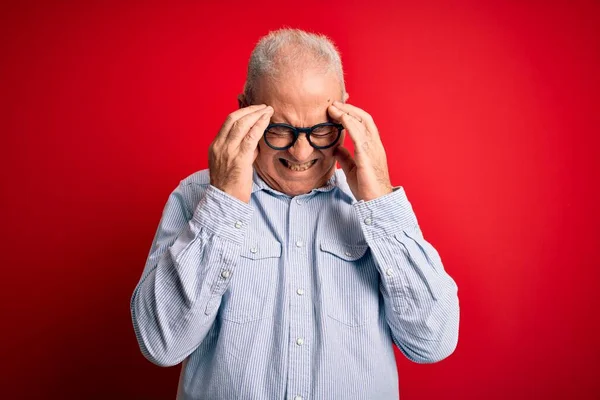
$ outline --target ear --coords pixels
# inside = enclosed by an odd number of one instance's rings
[[[346,103],[349,97],[349,94],[346,92],[345,91],[343,98],[343,103]]]
[[[243,93],[238,95],[238,104],[239,108],[243,108],[249,106],[248,102],[247,101],[246,97]]]

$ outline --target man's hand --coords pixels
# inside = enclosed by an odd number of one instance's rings
[[[209,159],[210,181],[211,185],[233,196],[246,203],[250,202],[252,185],[253,163],[258,154],[257,146],[266,128],[273,113],[273,108],[265,105],[253,105],[235,111],[229,115],[209,149]]]
[[[335,101],[328,109],[328,113],[336,120],[342,124],[349,134],[354,144],[355,152],[355,160],[347,149],[340,145],[336,150],[335,155],[345,173],[349,186],[357,200],[369,201],[392,192],[393,188],[390,181],[385,151],[372,117],[364,111],[351,105]]]

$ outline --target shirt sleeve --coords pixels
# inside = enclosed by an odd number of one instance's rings
[[[130,307],[134,329],[141,351],[147,359],[160,366],[171,366],[180,363],[200,345],[212,327],[223,295],[235,270],[246,231],[253,212],[251,206],[210,185],[206,186],[195,209],[190,212],[186,200],[190,186],[181,183],[168,198],[146,262],[142,276],[132,295]]]
[[[402,187],[396,187],[392,193],[373,200],[356,202],[353,206],[360,220],[363,233],[372,253],[381,277],[380,289],[383,295],[386,318],[392,333],[393,340],[403,354],[413,361],[421,363],[435,362],[447,357],[455,350],[458,339],[459,317],[459,304],[456,283],[446,272],[437,250],[424,238],[415,215]]]

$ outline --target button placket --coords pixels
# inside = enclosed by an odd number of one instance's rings
[[[289,264],[291,291],[289,291],[291,312],[289,330],[291,337],[288,345],[292,353],[290,357],[290,369],[288,377],[289,390],[293,400],[304,400],[300,394],[309,383],[310,375],[304,375],[298,376],[298,374],[310,360],[308,341],[310,337],[306,336],[310,330],[313,322],[310,316],[312,304],[308,295],[310,282],[306,280],[309,275],[307,272],[311,267],[309,256],[310,250],[307,241],[308,236],[304,230],[306,223],[305,219],[306,207],[308,197],[292,199],[289,210],[290,229],[288,239],[288,248],[290,252]]]

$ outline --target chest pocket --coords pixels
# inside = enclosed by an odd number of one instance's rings
[[[372,320],[377,320],[379,313],[379,275],[371,256],[367,245],[352,245],[331,241],[321,241],[319,248],[320,269],[324,285],[322,289],[326,301],[325,308],[328,316],[346,325],[353,327],[364,325]]]
[[[231,280],[229,287],[223,295],[223,301],[221,305],[221,313],[223,319],[239,323],[244,323],[268,317],[268,309],[272,308],[275,292],[276,279],[282,250],[280,242],[272,239],[264,239],[248,238],[243,245],[241,254]]]

